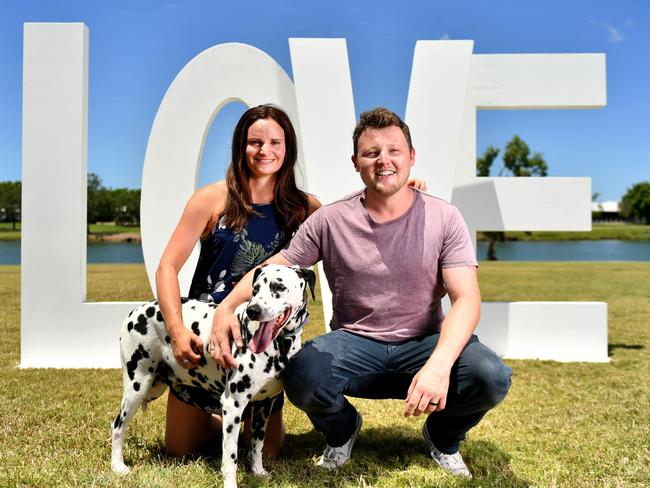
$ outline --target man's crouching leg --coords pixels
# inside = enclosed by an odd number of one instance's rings
[[[498,405],[505,397],[510,387],[512,370],[492,351],[481,343],[474,336],[466,346],[452,369],[446,407],[444,410],[435,412],[429,415],[425,423],[426,433],[431,441],[440,452],[450,454],[457,452],[461,441],[465,438],[467,432],[479,422],[489,410]]]
[[[289,362],[282,375],[282,379],[288,399],[307,414],[316,429],[324,435],[329,446],[341,446],[350,438],[354,431],[358,415],[355,408],[344,398],[343,391],[349,380],[345,372],[341,370],[340,361],[345,361],[344,357],[338,356],[352,335],[342,331],[334,331],[306,343],[303,347]]]

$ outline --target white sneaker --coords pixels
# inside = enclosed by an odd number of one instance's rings
[[[330,470],[338,468],[348,462],[351,456],[351,452],[362,425],[362,419],[361,415],[357,413],[357,417],[355,429],[349,440],[343,445],[339,447],[332,447],[327,445],[322,455],[316,463],[316,466],[321,468]]]
[[[447,454],[443,453],[437,449],[431,440],[425,424],[423,424],[422,430],[422,434],[430,449],[431,456],[441,468],[455,476],[473,478],[461,455],[458,451],[453,454]]]

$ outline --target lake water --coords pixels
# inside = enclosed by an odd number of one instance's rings
[[[650,261],[650,241],[637,241],[605,240],[591,241],[586,240],[582,241],[519,241],[499,242],[495,244],[496,257],[500,260],[523,261]],[[485,260],[487,255],[487,242],[481,241],[478,245],[478,260]]]
[[[87,263],[142,263],[144,260],[141,245],[140,243],[89,243],[87,247]],[[16,264],[20,264],[20,241],[0,241],[0,265]]]
[[[499,260],[526,261],[650,261],[650,241],[634,241],[602,240],[600,241],[517,241],[496,243],[496,255]],[[92,263],[143,263],[143,256],[140,243],[89,243],[87,253],[87,262]],[[20,241],[0,241],[0,265],[15,264],[20,264]],[[487,242],[478,242],[478,260],[485,260],[487,252]]]

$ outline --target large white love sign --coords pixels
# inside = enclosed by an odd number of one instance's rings
[[[86,303],[86,146],[87,120],[88,32],[84,24],[26,24],[24,38],[23,123],[23,203],[21,327],[21,367],[119,367],[118,334],[121,320],[136,303]],[[459,206],[471,230],[590,230],[590,178],[476,178],[475,173],[476,110],[487,108],[588,108],[605,106],[605,58],[600,54],[472,55],[472,41],[420,41],[416,44],[405,118],[411,129],[418,156],[413,174],[428,181],[431,193]],[[294,80],[268,55],[253,46],[229,43],[210,47],[188,62],[170,86],[161,103],[150,134],[143,169],[141,214],[143,249],[147,271],[155,294],[154,272],[159,259],[186,202],[195,189],[205,137],[217,112],[230,101],[240,101],[250,106],[271,102],[283,107],[292,119],[301,140],[300,169],[301,185],[328,203],[362,185],[350,163],[351,135],[356,121],[345,39],[289,39]],[[479,333],[484,342],[506,357],[590,361],[607,361],[607,329],[606,304],[589,302],[521,302],[513,303],[483,303]],[[181,290],[187,291],[197,255],[196,250],[180,274]],[[331,315],[328,285],[322,279],[326,318]]]

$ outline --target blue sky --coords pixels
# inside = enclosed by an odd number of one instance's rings
[[[600,193],[600,200],[618,200],[633,183],[650,179],[650,3],[644,0],[600,1],[401,1],[334,0],[326,1],[253,0],[229,1],[207,0],[123,1],[2,0],[0,20],[0,181],[21,179],[22,33],[24,22],[84,22],[90,30],[88,169],[100,176],[108,187],[139,187],[149,131],[164,93],[180,69],[198,53],[218,43],[239,42],[251,44],[270,54],[291,76],[288,37],[346,37],[357,113],[382,104],[404,115],[415,41],[442,38],[475,40],[474,52],[482,54],[521,53],[606,53],[608,106],[598,110],[480,111],[478,115],[478,153],[490,145],[502,148],[515,133],[521,136],[533,150],[544,153],[551,176],[592,176],[592,191]],[[200,185],[223,177],[231,131],[243,107],[232,104],[216,117],[206,143],[199,181]]]

